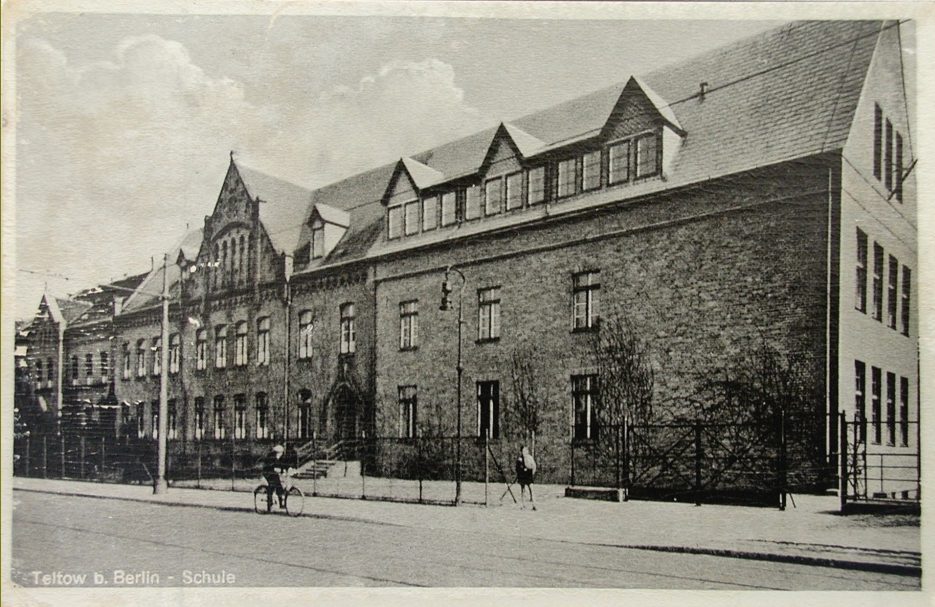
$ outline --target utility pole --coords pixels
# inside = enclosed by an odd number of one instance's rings
[[[168,383],[169,314],[168,261],[168,254],[164,254],[162,304],[161,342],[160,355],[161,361],[158,425],[158,473],[154,488],[154,494],[164,494],[167,490],[166,472],[167,450]]]
[[[463,294],[466,282],[464,274],[454,266],[448,266],[445,272],[445,278],[442,284],[442,299],[440,307],[440,311],[447,311],[451,308],[450,295],[452,290],[449,279],[450,272],[456,272],[462,280],[459,292],[458,323],[457,364],[456,368],[457,374],[457,417],[456,440],[456,485],[455,506],[460,505],[462,500],[462,458],[461,453],[462,431],[462,381],[463,371],[462,348],[464,319],[463,314]]]

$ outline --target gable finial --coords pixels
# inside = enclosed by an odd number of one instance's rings
[[[234,156],[235,152],[232,148],[229,153],[231,163],[235,162],[234,161]]]

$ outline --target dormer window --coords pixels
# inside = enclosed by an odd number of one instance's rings
[[[312,258],[319,258],[324,256],[325,244],[325,232],[323,223],[319,220],[313,223],[312,228],[311,253]]]
[[[404,231],[406,235],[412,235],[418,233],[420,228],[419,224],[420,220],[419,216],[420,206],[419,201],[415,200],[405,204],[405,226]]]
[[[465,217],[467,220],[471,220],[479,218],[481,213],[480,200],[480,189],[477,185],[468,187],[464,189],[465,203]]]
[[[523,207],[522,188],[522,172],[517,172],[506,176],[506,206],[507,210],[517,209]]]
[[[651,133],[636,138],[636,177],[639,178],[655,175],[659,172],[659,168],[657,154],[657,142],[656,133]]]
[[[447,192],[441,196],[441,204],[442,208],[441,215],[441,222],[442,226],[448,226],[457,223],[457,192]]]
[[[558,162],[558,184],[557,197],[563,197],[570,196],[576,193],[576,158],[571,158]]]
[[[402,234],[402,206],[400,205],[388,208],[387,223],[388,238],[391,239],[399,238]]]
[[[437,204],[438,200],[436,196],[428,196],[423,199],[422,206],[422,230],[427,231],[434,230],[437,226],[438,219],[437,214],[438,213]]]
[[[630,157],[630,141],[628,140],[614,144],[609,147],[608,174],[608,181],[610,185],[624,182],[629,179]]]
[[[486,181],[485,188],[485,215],[492,215],[499,214],[502,209],[502,179],[498,177]]]
[[[545,167],[541,166],[539,167],[531,168],[528,173],[528,204],[532,205],[544,202],[546,193],[545,186]]]
[[[582,190],[589,190],[599,188],[601,183],[601,150],[597,150],[584,154],[582,164]]]

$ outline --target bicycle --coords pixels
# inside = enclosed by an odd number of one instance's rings
[[[280,482],[283,486],[282,502],[280,505],[275,489],[268,494],[268,483],[263,483],[257,486],[254,491],[254,500],[255,512],[259,514],[267,514],[272,512],[273,505],[276,504],[291,517],[297,517],[303,513],[305,495],[298,487],[294,485],[287,471],[283,471],[280,476]]]

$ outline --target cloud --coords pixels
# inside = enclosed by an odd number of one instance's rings
[[[303,91],[301,74],[290,74],[296,83],[293,96],[278,82],[279,97],[245,96],[245,90],[264,90],[264,73],[244,82],[205,73],[182,43],[152,35],[123,38],[106,60],[80,65],[68,58],[70,53],[34,36],[19,39],[17,51],[17,263],[20,268],[45,269],[75,277],[72,290],[127,273],[148,269],[148,258],[172,246],[189,222],[195,228],[213,208],[231,149],[252,166],[304,184],[320,185],[476,130],[490,123],[467,103],[451,66],[435,59],[391,62],[351,86],[337,84],[313,97]],[[18,314],[30,314],[39,298],[43,279],[18,275]]]

